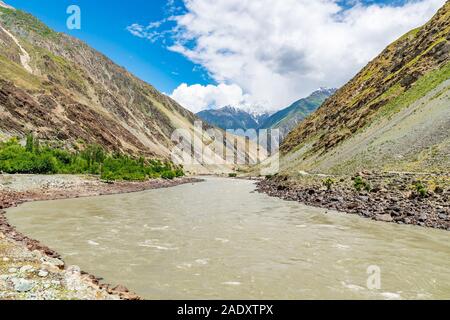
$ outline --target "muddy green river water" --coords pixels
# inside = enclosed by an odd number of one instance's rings
[[[77,265],[84,270],[103,278],[106,283],[123,284],[145,298],[154,299],[450,299],[450,232],[370,221],[355,216],[331,212],[273,198],[254,192],[255,187],[252,181],[212,178],[207,178],[205,182],[137,193],[58,201],[27,203],[19,207],[8,210],[8,218],[20,231],[59,252],[67,263]]]

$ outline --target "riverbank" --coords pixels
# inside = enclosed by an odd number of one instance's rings
[[[140,298],[121,285],[113,286],[101,283],[101,280],[82,271],[76,266],[67,266],[61,258],[59,254],[38,241],[31,239],[17,231],[14,226],[10,225],[6,218],[4,209],[17,206],[23,203],[33,201],[65,199],[135,192],[161,188],[166,188],[188,183],[200,182],[193,178],[183,178],[172,180],[154,180],[142,182],[127,182],[105,183],[100,181],[95,177],[71,176],[58,175],[54,176],[22,175],[0,175],[0,299],[8,299],[12,300],[21,299],[56,300],[73,299],[100,300],[135,300]]]
[[[313,175],[305,173],[292,176],[278,175],[257,183],[257,191],[275,197],[291,201],[297,201],[312,206],[358,215],[362,217],[379,221],[441,229],[450,231],[450,176],[441,174],[393,173],[383,173],[365,172],[359,174],[361,185],[361,191],[357,191],[355,187],[355,176],[335,176]],[[330,184],[330,190],[323,184],[327,179]]]

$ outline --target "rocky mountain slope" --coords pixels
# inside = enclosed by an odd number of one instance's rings
[[[266,113],[262,114],[253,114],[244,110],[234,107],[228,106],[218,109],[205,110],[198,113],[197,112],[197,116],[205,121],[210,124],[221,128],[225,130],[230,129],[241,129],[245,130],[250,129],[258,129],[261,125],[270,115]]]
[[[408,33],[389,46],[348,83],[329,99],[315,112],[290,133],[282,145],[283,162],[282,167],[285,172],[292,173],[300,170],[325,173],[348,173],[368,168],[381,170],[427,172],[443,171],[448,172],[450,167],[450,3],[448,1],[427,24]]]
[[[0,6],[0,139],[10,136],[22,136],[33,131],[40,139],[57,142],[67,146],[77,147],[89,143],[98,143],[110,151],[118,151],[130,154],[169,159],[174,145],[171,136],[175,129],[184,129],[194,133],[194,122],[199,119],[173,100],[157,91],[154,87],[137,78],[83,42],[65,34],[55,32],[34,17],[22,11]]]
[[[279,129],[282,137],[284,137],[303,120],[310,114],[318,109],[324,102],[329,97],[336,92],[336,89],[321,88],[314,92],[308,97],[298,100],[288,107],[275,113],[266,120],[260,127],[263,129]]]

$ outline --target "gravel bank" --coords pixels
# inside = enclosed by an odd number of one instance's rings
[[[312,206],[330,209],[357,215],[379,221],[442,229],[450,231],[450,176],[446,175],[419,174],[409,173],[380,173],[366,172],[358,175],[370,186],[370,191],[356,191],[354,185],[355,177],[345,176],[335,176],[331,177],[316,175],[300,175],[295,177],[278,175],[269,179],[258,182],[258,191],[269,195],[287,200],[300,202]],[[422,196],[415,190],[414,185],[419,182],[427,187],[426,195]],[[324,187],[323,181],[328,178],[333,179],[334,183],[329,191]]]

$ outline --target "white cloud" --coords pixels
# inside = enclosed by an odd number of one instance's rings
[[[158,28],[159,28],[167,21],[165,18],[164,20],[153,22],[150,23],[146,26],[136,23],[135,23],[131,25],[126,28],[131,34],[137,37],[147,39],[154,43],[158,40],[163,38],[166,34],[171,32],[167,30],[163,31],[159,31]]]
[[[249,106],[249,96],[244,94],[242,89],[238,86],[234,84],[232,85],[228,85],[224,84],[203,86],[198,84],[189,86],[184,83],[177,87],[170,96],[172,98],[191,111],[195,113],[210,108],[220,108],[226,106]]]
[[[341,8],[336,0],[214,0],[185,0],[186,12],[169,19],[177,25],[172,31],[173,43],[168,49],[178,52],[194,62],[204,67],[218,83],[234,84],[247,94],[245,101],[252,104],[263,105],[272,109],[279,109],[308,94],[319,87],[339,87],[345,83],[390,43],[408,31],[425,23],[444,4],[445,0],[423,0],[411,1],[399,6],[362,5],[358,0],[350,9]],[[188,103],[196,103],[193,109],[209,106],[210,98],[200,104],[196,90],[201,87],[192,86],[180,86],[173,95],[189,108]],[[192,97],[184,99],[179,93],[192,94]]]

